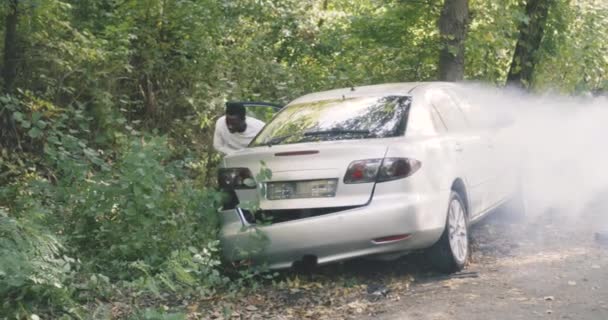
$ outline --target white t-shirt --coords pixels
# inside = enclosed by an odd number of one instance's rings
[[[257,119],[247,116],[245,120],[247,125],[245,132],[240,132],[231,133],[227,128],[225,116],[221,116],[216,122],[213,145],[216,150],[223,154],[228,155],[247,147],[260,130],[264,127],[265,123]]]

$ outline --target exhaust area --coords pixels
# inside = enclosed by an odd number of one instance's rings
[[[296,272],[307,273],[312,272],[313,269],[317,266],[318,262],[317,256],[313,255],[305,255],[299,260],[295,261],[292,265],[292,269],[296,271]]]

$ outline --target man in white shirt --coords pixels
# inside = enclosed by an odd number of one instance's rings
[[[216,150],[224,155],[229,155],[246,147],[263,127],[265,123],[257,119],[246,116],[245,108],[241,103],[226,103],[226,114],[218,119],[216,123],[214,137],[213,145]]]

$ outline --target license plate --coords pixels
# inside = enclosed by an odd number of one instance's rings
[[[271,200],[299,199],[306,198],[322,198],[335,197],[338,181],[338,179],[325,179],[323,180],[293,181],[279,182],[269,182],[266,186],[266,199]]]

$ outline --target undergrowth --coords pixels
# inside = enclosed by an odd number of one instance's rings
[[[111,144],[97,143],[92,138],[92,121],[80,108],[57,110],[50,104],[27,98],[6,97],[0,100],[2,111],[11,113],[20,144],[26,143],[32,148],[25,150],[17,144],[1,148],[0,164],[3,174],[0,189],[0,319],[47,318],[87,318],[100,302],[121,299],[130,301],[147,296],[155,298],[209,296],[217,291],[237,288],[258,277],[259,273],[244,270],[230,271],[222,264],[218,237],[218,210],[222,195],[214,189],[205,187],[198,181],[196,156],[175,148],[168,136],[140,132],[127,126],[115,130],[115,139]],[[146,308],[132,311],[136,318],[159,319],[166,311]],[[181,314],[168,312],[166,317],[178,319]]]

